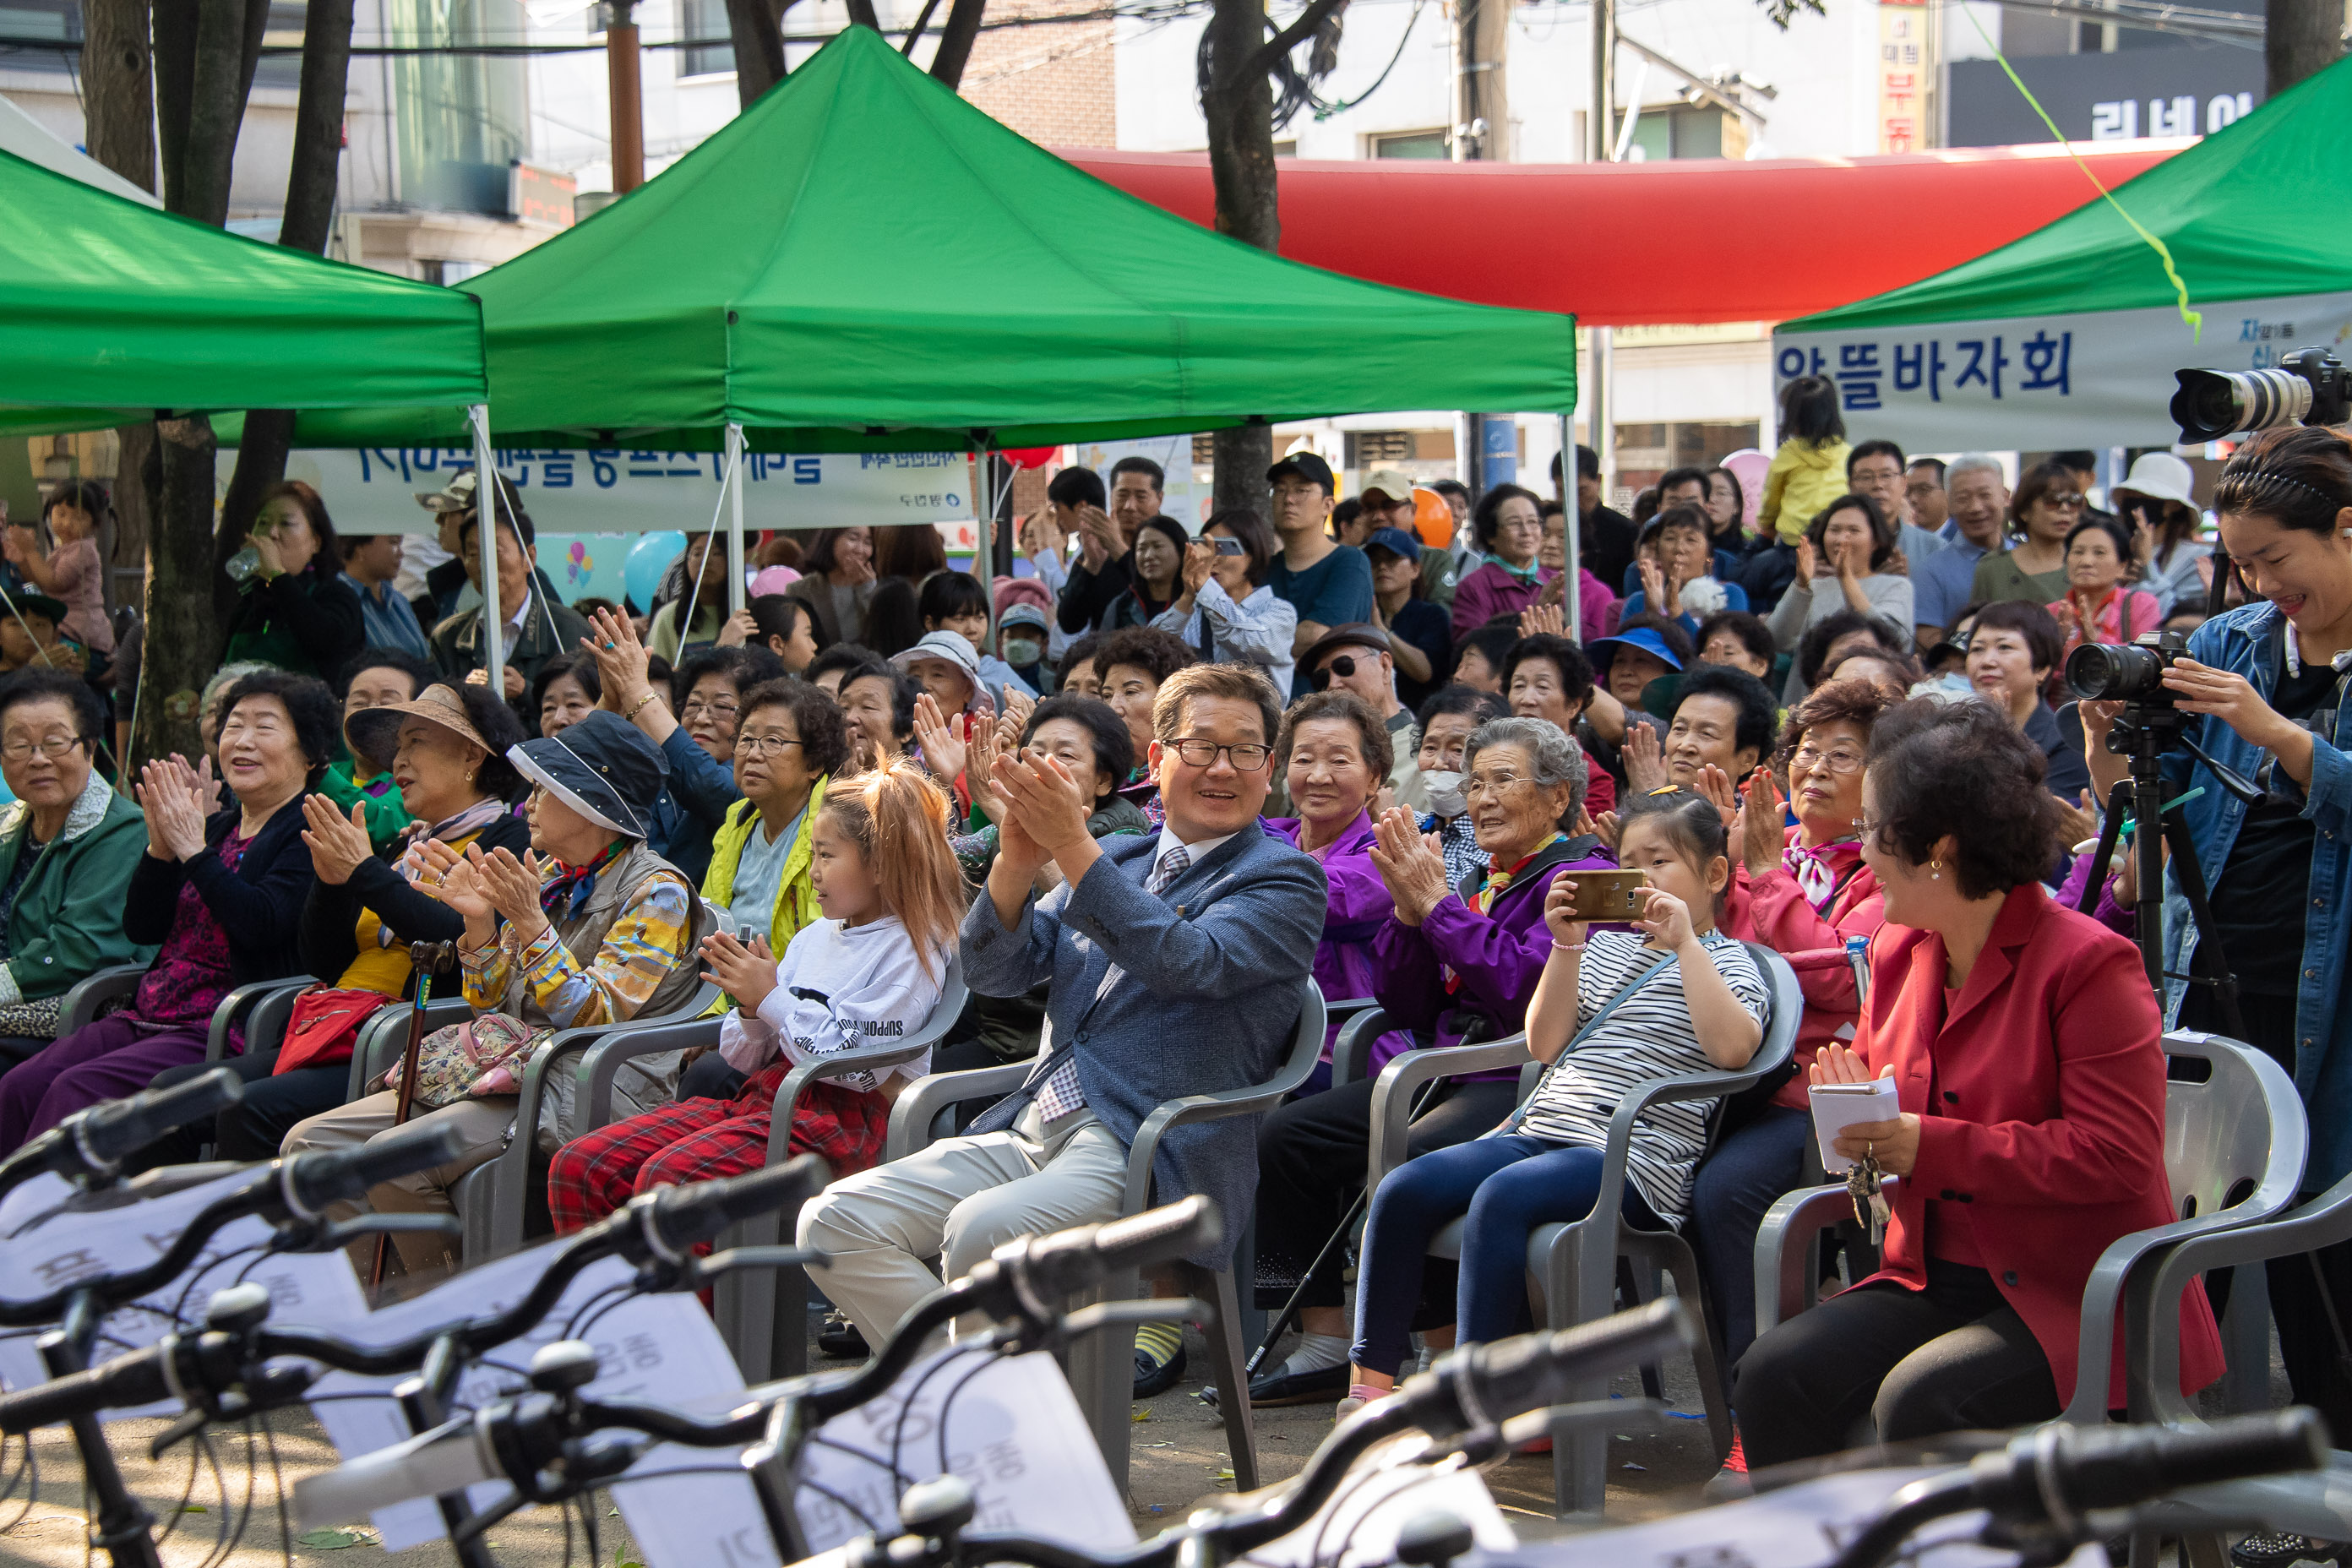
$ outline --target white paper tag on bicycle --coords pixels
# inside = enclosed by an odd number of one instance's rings
[[[1407,1521],[1427,1510],[1443,1510],[1470,1527],[1476,1545],[1486,1552],[1510,1551],[1519,1543],[1476,1469],[1466,1468],[1432,1468],[1412,1462],[1429,1446],[1427,1438],[1414,1436],[1384,1447],[1351,1470],[1332,1498],[1307,1525],[1249,1553],[1249,1562],[1269,1568],[1342,1568],[1394,1563],[1397,1534]]]
[[[247,1216],[215,1232],[186,1272],[152,1294],[108,1315],[99,1331],[97,1361],[149,1346],[176,1328],[199,1328],[213,1292],[239,1282],[259,1283],[271,1293],[273,1323],[337,1326],[364,1313],[364,1296],[345,1254],[265,1254],[275,1227],[260,1218]],[[249,1183],[251,1172],[242,1173],[158,1197],[93,1208],[84,1200],[68,1210],[55,1207],[72,1192],[63,1181],[37,1194],[50,1201],[16,1205],[13,1217],[27,1227],[0,1242],[0,1279],[17,1283],[23,1295],[46,1294],[81,1279],[144,1267],[169,1251],[195,1215],[219,1197]],[[0,1332],[0,1385],[18,1389],[46,1381],[48,1375],[36,1348],[40,1327]],[[167,1400],[107,1413],[109,1420],[180,1414],[180,1402]],[[12,1197],[41,1184],[30,1182]]]
[[[1521,1568],[1820,1568],[1856,1534],[1895,1490],[1916,1479],[1948,1471],[1916,1468],[1875,1469],[1831,1476],[1723,1506],[1696,1510],[1631,1526],[1529,1543],[1515,1556]],[[1933,1521],[1906,1542],[1901,1558],[1906,1568],[2014,1568],[2017,1553],[1978,1544],[1973,1538],[1985,1521],[1979,1511]],[[2095,1543],[2081,1548],[2069,1559],[2067,1568],[2105,1568],[2105,1550]]]
[[[453,1407],[474,1408],[527,1387],[527,1363],[540,1346],[566,1338],[584,1338],[599,1353],[599,1375],[585,1389],[592,1398],[646,1398],[676,1406],[723,1411],[743,1389],[743,1380],[707,1313],[692,1295],[623,1296],[635,1272],[624,1259],[609,1258],[583,1269],[537,1327],[467,1367],[452,1395]],[[534,1287],[563,1242],[552,1241],[466,1272],[424,1294],[333,1327],[359,1345],[385,1345],[511,1307]],[[310,1390],[311,1408],[341,1456],[352,1458],[404,1441],[412,1433],[390,1390],[406,1375],[372,1376],[331,1371]],[[639,1521],[681,1506],[674,1488],[695,1487],[691,1503],[707,1540],[750,1530],[764,1543],[766,1526],[749,1480],[712,1475],[622,1487],[614,1493],[633,1532],[643,1542],[646,1528]],[[445,1536],[440,1511],[429,1498],[376,1511],[372,1518],[389,1552]],[[641,1459],[636,1471],[725,1462],[725,1455],[664,1445]],[[477,1510],[500,1499],[508,1489],[501,1481],[471,1489]],[[733,1568],[758,1568],[758,1559],[711,1554],[702,1560]]]
[[[1097,1552],[1135,1542],[1134,1528],[1085,1418],[1055,1361],[1044,1352],[1006,1359],[967,1348],[950,1348],[919,1363],[882,1396],[825,1423],[804,1450],[797,1510],[811,1552],[821,1552],[873,1529],[896,1530],[896,1499],[905,1488],[952,1470],[973,1487],[977,1509],[971,1529],[1024,1533]]]

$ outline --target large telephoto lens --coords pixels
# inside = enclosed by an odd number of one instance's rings
[[[2292,370],[2268,369],[2237,373],[2196,369],[2176,371],[2178,388],[2169,408],[2184,443],[2202,443],[2234,434],[2300,423],[2312,407],[2313,389],[2310,381]]]
[[[2084,644],[2067,658],[2063,672],[2066,683],[2084,700],[2144,700],[2159,693],[2165,660],[2155,650],[2136,645]]]

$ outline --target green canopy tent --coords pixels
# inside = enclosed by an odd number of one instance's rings
[[[2203,322],[2200,334],[2183,321],[2161,258],[2107,201],[2096,199],[2033,234],[1948,271],[1855,304],[1787,323],[1775,332],[1775,381],[1820,373],[1839,382],[1850,426],[1927,449],[2165,445],[2178,437],[2167,413],[2177,368],[2201,365],[2233,370],[2264,367],[2298,345],[2336,343],[2352,334],[2352,173],[2344,161],[2344,126],[2352,121],[2352,61],[2338,62],[2114,191],[2124,211],[2165,244]]]
[[[318,411],[400,402],[434,407],[454,433],[474,426],[478,453],[488,454],[480,305],[466,295],[269,245],[158,210],[3,150],[0,153],[0,434],[34,434],[109,427],[161,416],[262,407]]]
[[[464,409],[487,401],[479,305],[464,295],[264,243],[154,209],[0,150],[0,433],[28,434],[107,427],[168,415],[256,407],[350,408],[395,401],[436,406],[454,433],[465,429]]]
[[[462,285],[483,302],[499,446],[780,452],[965,451],[1202,431],[1252,423],[1412,407],[1571,411],[1575,398],[1573,318],[1474,306],[1366,283],[1282,260],[1130,198],[1027,142],[926,75],[869,28],[850,27],[745,112],[640,189],[560,237]],[[448,445],[458,426],[437,408],[303,417],[299,447]]]

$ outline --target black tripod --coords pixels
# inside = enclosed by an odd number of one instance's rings
[[[2161,999],[2168,973],[2164,966],[2160,839],[2168,847],[2199,936],[2191,966],[2205,973],[2168,976],[2214,988],[2215,1014],[2231,1038],[2246,1038],[2236,988],[2211,914],[2204,877],[2179,805],[2166,808],[2160,759],[2168,748],[2177,744],[2209,770],[2223,787],[2251,805],[2263,799],[2263,792],[2204,752],[2186,736],[2186,717],[2168,703],[2126,702],[2106,738],[2108,750],[2129,760],[2130,775],[2113,789],[2079,907],[2086,914],[2095,908],[2126,815],[2135,819],[2138,870],[2136,905],[2137,938],[2151,986]]]

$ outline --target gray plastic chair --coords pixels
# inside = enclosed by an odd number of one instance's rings
[[[61,1001],[58,1036],[61,1038],[127,1004],[148,971],[148,965],[130,964],[106,967],[94,971],[68,990]]]
[[[2306,1155],[2308,1131],[2294,1085],[2266,1055],[2221,1037],[2177,1031],[2163,1037],[2168,1056],[2210,1063],[2207,1080],[2167,1082],[2165,1145],[2168,1174],[2177,1221],[2119,1237],[2105,1250],[2085,1288],[2075,1395],[2062,1418],[2076,1425],[2105,1422],[2116,1313],[2125,1312],[2127,1400],[2131,1420],[2194,1418],[2193,1405],[2179,1396],[2178,1300],[2190,1278],[2204,1268],[2305,1249],[2274,1237],[2289,1225],[2276,1220],[2294,1200]],[[1759,1229],[1756,1254],[1758,1335],[1817,1300],[1816,1270],[1806,1264],[1811,1238],[1852,1214],[1845,1185],[1840,1183],[1786,1194],[1773,1205]],[[2250,1308],[2231,1341],[2233,1365],[2244,1355],[2267,1377],[2267,1325]],[[2352,1182],[2347,1182],[2339,1233],[2352,1237]],[[2225,1255],[2238,1237],[2247,1238],[2243,1258]]]
[[[807,1372],[809,1282],[803,1268],[744,1268],[722,1276],[714,1289],[713,1317],[749,1384]],[[847,1051],[795,1066],[776,1090],[766,1165],[773,1166],[791,1159],[791,1122],[803,1096],[811,1083],[870,1069],[878,1076],[930,1050],[948,1034],[963,1012],[971,994],[962,978],[960,959],[952,956],[940,999],[923,1028],[891,1044]],[[797,1230],[798,1203],[734,1226],[717,1240],[716,1250],[740,1247],[790,1245]],[[717,1044],[717,1019],[673,1028],[702,1031],[701,1043]],[[609,1068],[593,1060],[583,1065],[583,1082],[601,1069],[609,1083]],[[592,1109],[607,1103],[590,1087]]]
[[[1721,1100],[1763,1081],[1789,1063],[1802,1015],[1802,994],[1793,970],[1779,953],[1753,942],[1744,943],[1761,969],[1771,998],[1763,1036],[1747,1068],[1690,1074],[1654,1080],[1620,1102],[1612,1118],[1598,1198],[1591,1215],[1577,1222],[1539,1226],[1528,1238],[1529,1288],[1538,1321],[1555,1330],[1603,1319],[1617,1309],[1620,1258],[1630,1261],[1637,1294],[1643,1279],[1666,1273],[1685,1301],[1702,1306],[1705,1291],[1690,1243],[1678,1231],[1639,1229],[1625,1220],[1621,1206],[1630,1142],[1635,1122],[1653,1107],[1675,1101]],[[1412,1089],[1428,1079],[1522,1063],[1520,1098],[1531,1092],[1541,1073],[1521,1034],[1489,1045],[1413,1051],[1392,1060],[1382,1071],[1373,1105],[1374,1141],[1367,1173],[1373,1188],[1404,1160]],[[1600,1514],[1605,1505],[1608,1434],[1591,1431],[1554,1440],[1555,1517]],[[1730,1413],[1710,1335],[1701,1334],[1691,1352],[1717,1456],[1728,1454],[1732,1434]],[[1458,1219],[1441,1231],[1430,1248],[1433,1256],[1459,1258],[1463,1222]],[[1609,1379],[1601,1376],[1574,1392],[1575,1403],[1607,1399]]]
[[[548,1110],[548,1093],[555,1074],[600,1044],[626,1040],[670,1024],[691,1021],[708,1011],[720,995],[716,986],[705,982],[674,1009],[614,1025],[598,1025],[556,1032],[533,1052],[520,1079],[516,1116],[500,1153],[459,1179],[449,1194],[464,1225],[462,1264],[467,1268],[520,1249],[529,1238],[531,1198],[544,1193],[547,1156],[538,1146],[538,1130]]]
[[[1259,1085],[1165,1101],[1142,1121],[1132,1144],[1121,1214],[1129,1216],[1154,1205],[1152,1170],[1159,1140],[1171,1127],[1271,1110],[1305,1081],[1320,1057],[1328,1020],[1318,986],[1307,980],[1290,1048],[1273,1076]],[[1239,1491],[1255,1489],[1258,1474],[1241,1336],[1235,1266],[1209,1270],[1181,1261],[1171,1266],[1178,1289],[1211,1307],[1214,1321],[1204,1325],[1221,1396],[1219,1404]],[[1133,1400],[1133,1330],[1116,1327],[1097,1331],[1071,1348],[1068,1378],[1113,1477],[1124,1487],[1129,1459]],[[927,1077],[908,1087],[893,1108],[886,1161],[918,1152],[941,1135],[957,1104],[994,1100],[1019,1089],[1035,1064],[1033,1060]],[[1132,1270],[1108,1280],[1082,1304],[1137,1299],[1140,1292],[1139,1276]],[[1235,1255],[1247,1262],[1242,1237],[1236,1237]]]
[[[253,983],[231,989],[216,1005],[209,1024],[205,1061],[218,1062],[227,1056],[232,1031],[241,1020],[245,1025],[244,1052],[264,1051],[275,1048],[282,1040],[296,998],[304,991],[320,984],[314,977],[306,974]]]

